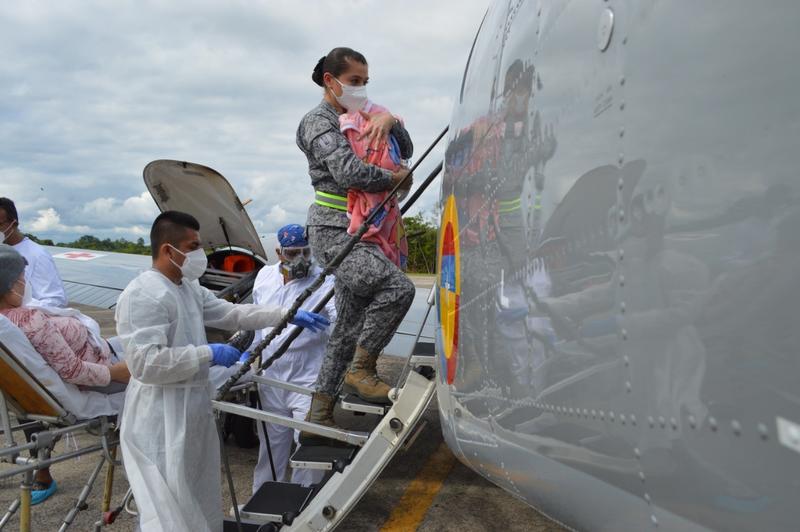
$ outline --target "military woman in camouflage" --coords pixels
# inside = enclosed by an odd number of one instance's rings
[[[388,403],[389,386],[377,377],[376,359],[391,339],[411,304],[415,292],[414,285],[402,271],[384,255],[376,244],[361,241],[336,270],[335,293],[338,319],[329,340],[307,420],[329,426],[335,426],[332,414],[336,397],[343,380],[345,390],[371,402]],[[315,191],[315,202],[310,206],[307,221],[308,238],[315,258],[324,266],[333,259],[348,241],[347,192],[351,188],[371,192],[388,191],[409,174],[405,167],[394,173],[365,163],[356,156],[339,126],[339,115],[348,111],[361,110],[367,100],[365,86],[368,80],[368,65],[362,54],[348,48],[335,48],[318,62],[312,75],[313,82],[325,89],[322,102],[304,116],[297,130],[297,144],[308,159],[310,178]],[[391,134],[398,140],[402,158],[409,159],[414,149],[410,137],[400,121],[387,112],[371,114],[366,134],[373,142],[380,142]],[[318,443],[319,437],[301,432],[300,443]]]

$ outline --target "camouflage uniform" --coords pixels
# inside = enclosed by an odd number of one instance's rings
[[[413,283],[382,253],[377,245],[360,241],[337,269],[335,282],[337,321],[326,348],[326,353],[316,385],[316,390],[333,396],[337,393],[357,345],[374,354],[379,354],[391,339],[411,304],[415,291]],[[297,143],[308,159],[310,176],[315,191],[346,198],[349,187],[371,192],[385,191],[392,188],[392,172],[362,162],[354,153],[345,136],[340,132],[338,114],[331,105],[324,101],[302,118],[297,133]],[[350,238],[347,229],[350,221],[344,211],[314,203],[310,206],[307,221],[307,229],[313,256],[323,265],[328,265]],[[392,128],[392,133],[399,142],[402,158],[409,158],[414,149],[407,131],[398,123]]]

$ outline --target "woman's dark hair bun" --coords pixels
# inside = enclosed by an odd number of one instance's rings
[[[322,56],[314,68],[312,75],[312,80],[320,87],[324,86],[323,80],[324,70],[324,64],[327,56]]]
[[[367,65],[367,61],[361,53],[346,47],[338,47],[330,51],[329,54],[321,58],[316,65],[312,74],[312,80],[321,87],[324,87],[323,77],[325,72],[330,72],[335,78],[348,70],[349,66],[348,61],[355,61],[362,64]]]

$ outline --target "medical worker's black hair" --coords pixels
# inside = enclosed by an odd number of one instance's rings
[[[348,60],[355,61],[367,66],[367,61],[362,54],[350,48],[344,47],[337,47],[332,50],[325,56],[320,59],[314,69],[312,75],[312,80],[321,87],[324,87],[323,78],[324,73],[328,72],[337,77],[346,71],[349,67]]]
[[[0,209],[4,210],[9,220],[9,221],[14,220],[19,224],[18,214],[14,203],[11,199],[4,197],[0,197]]]
[[[155,259],[158,255],[158,251],[162,244],[167,243],[177,247],[185,236],[186,229],[200,230],[199,222],[192,215],[178,211],[163,211],[155,220],[150,232],[151,250],[152,258]]]

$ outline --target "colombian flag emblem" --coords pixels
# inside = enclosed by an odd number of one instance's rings
[[[451,194],[446,201],[443,212],[439,238],[438,268],[439,274],[439,322],[442,333],[441,368],[447,384],[453,384],[457,363],[458,347],[460,291],[460,268],[458,223],[455,197]]]

